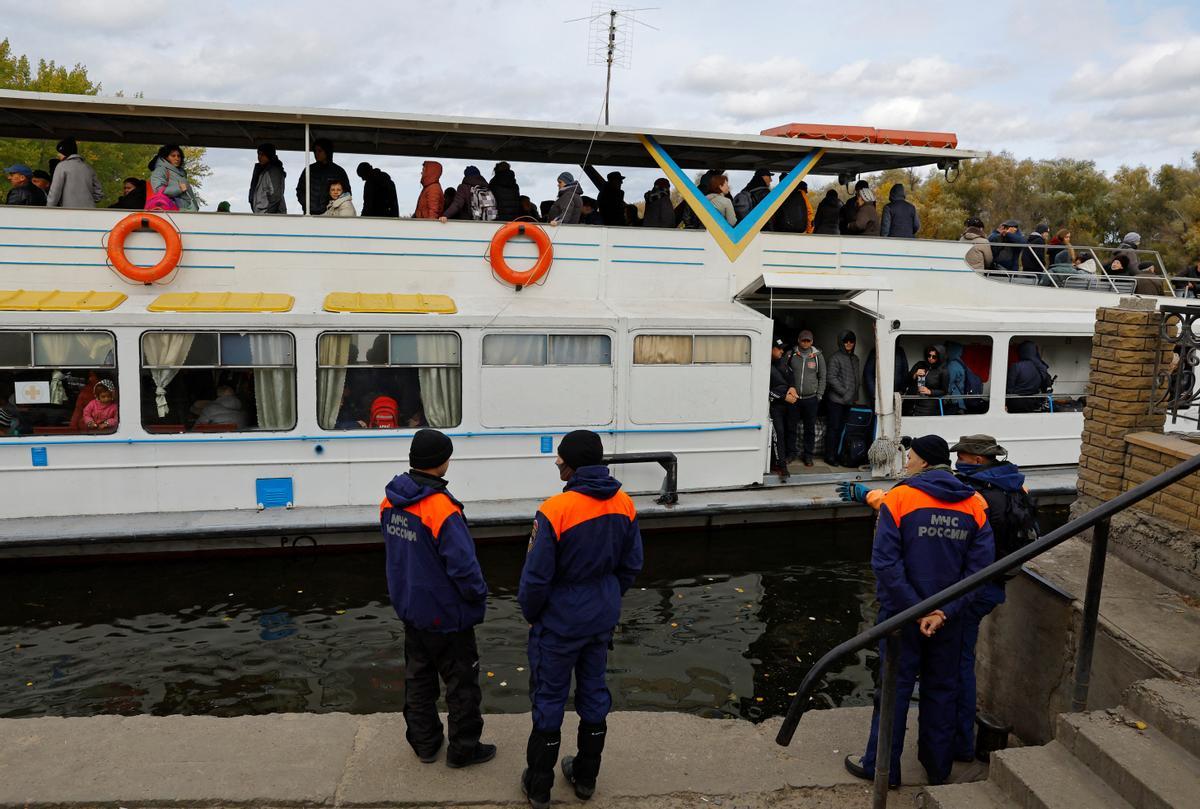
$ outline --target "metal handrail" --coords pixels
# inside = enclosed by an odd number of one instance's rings
[[[677,456],[671,452],[637,452],[633,453],[617,453],[603,456],[604,465],[638,463],[658,463],[665,471],[664,481],[660,490],[660,495],[655,502],[661,505],[674,505],[678,503],[678,463]]]
[[[1134,278],[1138,268],[1126,268],[1128,274],[1112,276],[1096,251],[1106,251],[1110,253],[1125,252],[1130,248],[1103,246],[1025,243],[990,242],[993,247],[1010,248],[1022,251],[1022,256],[1032,256],[1040,269],[1013,271],[999,269],[983,270],[985,276],[1008,275],[1011,283],[1014,276],[1022,276],[1026,274],[1046,278],[1054,288],[1072,288],[1059,283],[1055,273],[1044,263],[1043,258],[1062,250],[1089,253],[1098,270],[1090,275],[1096,278],[1107,281],[1111,291],[1115,293],[1121,293],[1113,278]],[[1144,249],[1132,249],[1141,261],[1142,253],[1153,259],[1159,274],[1166,283],[1172,297],[1179,297],[1173,278],[1167,271],[1159,251]]]
[[[840,644],[820,658],[803,678],[776,737],[777,745],[786,746],[790,744],[814,686],[840,658],[886,640],[884,663],[884,692],[881,699],[875,781],[875,807],[886,806],[894,713],[884,708],[895,701],[895,678],[886,673],[897,668],[899,648],[897,631],[993,579],[1012,571],[1034,558],[1090,528],[1097,528],[1093,536],[1083,613],[1083,622],[1075,669],[1072,710],[1079,711],[1086,708],[1100,597],[1103,580],[1110,521],[1113,516],[1200,469],[1199,454],[1117,496],[1011,554]]]

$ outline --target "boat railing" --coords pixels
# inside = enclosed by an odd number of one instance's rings
[[[1035,394],[1003,394],[1004,404],[1009,413],[1027,413],[1038,412],[1049,413],[1081,411],[1086,397],[1084,392],[1047,391]],[[901,403],[914,402],[934,402],[937,406],[937,412],[924,414],[905,413],[911,417],[931,417],[961,415],[979,415],[987,412],[987,404],[992,396],[987,393],[982,394],[948,394],[940,396],[928,396],[916,394],[900,394]],[[968,402],[977,400],[985,403],[980,410],[973,410]],[[964,401],[961,406],[959,400]]]
[[[885,809],[887,800],[895,710],[901,630],[949,603],[970,593],[987,582],[1016,570],[1029,561],[1088,530],[1093,529],[1081,629],[1078,639],[1074,672],[1072,711],[1079,712],[1087,708],[1099,607],[1112,517],[1171,485],[1200,470],[1200,455],[1197,455],[1102,504],[1018,550],[905,610],[880,621],[873,627],[838,645],[824,655],[806,674],[796,692],[776,737],[776,742],[783,747],[790,744],[800,720],[808,708],[811,693],[819,680],[827,674],[837,661],[882,642],[882,692],[879,699],[879,727],[872,809]]]
[[[664,480],[660,490],[660,494],[655,502],[661,505],[674,505],[678,503],[678,463],[677,456],[671,452],[633,452],[604,455],[603,460],[604,465],[646,463],[657,463],[662,466],[665,472]]]
[[[991,279],[1015,284],[1046,286],[1069,289],[1079,289],[1127,294],[1136,292],[1139,280],[1147,276],[1139,271],[1142,262],[1154,265],[1153,280],[1157,283],[1161,278],[1162,284],[1157,294],[1173,297],[1181,297],[1188,284],[1197,285],[1197,279],[1175,279],[1168,274],[1160,254],[1152,250],[1132,250],[1139,258],[1139,267],[1125,268],[1127,274],[1112,274],[1108,268],[1116,254],[1131,251],[1128,247],[990,242],[993,251],[1006,248],[1020,251],[1023,270],[1013,271],[998,268],[984,269],[981,274]],[[1073,258],[1081,254],[1087,257],[1090,269],[1076,270],[1070,262],[1052,262],[1050,256],[1059,256],[1063,251]],[[1033,269],[1023,266],[1030,258],[1037,264]]]

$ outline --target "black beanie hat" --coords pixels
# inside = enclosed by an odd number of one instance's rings
[[[410,446],[409,459],[410,466],[414,469],[425,470],[437,468],[451,457],[453,450],[453,445],[451,439],[443,433],[435,429],[423,428],[414,435]]]
[[[56,151],[66,157],[73,155],[78,153],[78,147],[74,138],[68,137],[58,142],[56,146]]]
[[[937,435],[926,435],[912,438],[908,447],[931,466],[949,465],[950,461],[949,446],[943,438]]]
[[[587,430],[575,430],[565,435],[560,442],[557,452],[566,465],[575,470],[585,466],[598,465],[603,462],[603,447],[601,439],[597,433]]]

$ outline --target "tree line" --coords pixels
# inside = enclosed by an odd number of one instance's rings
[[[1026,234],[1042,221],[1050,226],[1050,236],[1064,228],[1070,231],[1074,245],[1114,246],[1131,230],[1142,235],[1141,249],[1158,250],[1168,271],[1174,273],[1200,260],[1200,151],[1193,153],[1191,165],[1164,164],[1156,170],[1143,165],[1120,167],[1110,175],[1098,169],[1094,161],[1065,158],[1043,160],[1019,159],[1005,152],[962,162],[959,174],[946,177],[941,171],[895,170],[882,173],[874,183],[881,206],[895,182],[902,182],[921,217],[921,238],[956,239],[962,234],[966,217],[979,216],[989,230],[1008,218],[1017,220]]]
[[[8,39],[0,40],[0,88],[35,92],[98,95],[103,87],[90,79],[86,67],[80,64],[69,67],[42,59],[34,69],[28,56],[14,54]],[[108,206],[120,196],[124,179],[128,177],[149,178],[148,164],[159,148],[153,145],[113,144],[81,140],[79,144],[80,153],[96,172],[105,193],[98,207]],[[77,134],[63,131],[48,139],[24,139],[0,138],[0,165],[5,166],[22,163],[33,169],[48,170],[49,160],[56,158],[55,145],[58,138]],[[189,181],[198,192],[211,170],[204,162],[205,149],[184,146]]]

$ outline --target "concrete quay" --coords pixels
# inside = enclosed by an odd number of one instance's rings
[[[457,771],[444,766],[444,754],[435,764],[421,764],[404,741],[404,720],[399,714],[277,714],[242,718],[121,716],[0,720],[0,807],[30,809],[57,807],[336,807],[525,807],[518,783],[530,724],[529,715],[485,715],[484,739],[500,747],[495,761]],[[789,749],[774,744],[779,719],[757,725],[741,720],[717,720],[676,713],[619,712],[612,715],[598,792],[588,806],[646,809],[689,807],[829,809],[870,805],[870,785],[848,775],[841,764],[846,753],[861,754],[871,716],[869,707],[812,711],[804,717]],[[925,775],[914,755],[916,710],[912,710],[904,770],[906,793],[913,794]],[[581,805],[559,773],[554,795],[556,805]],[[982,765],[956,765],[956,782],[987,777]],[[564,755],[574,750],[575,716],[569,713],[563,735]],[[895,806],[912,805],[908,795],[896,794]]]

